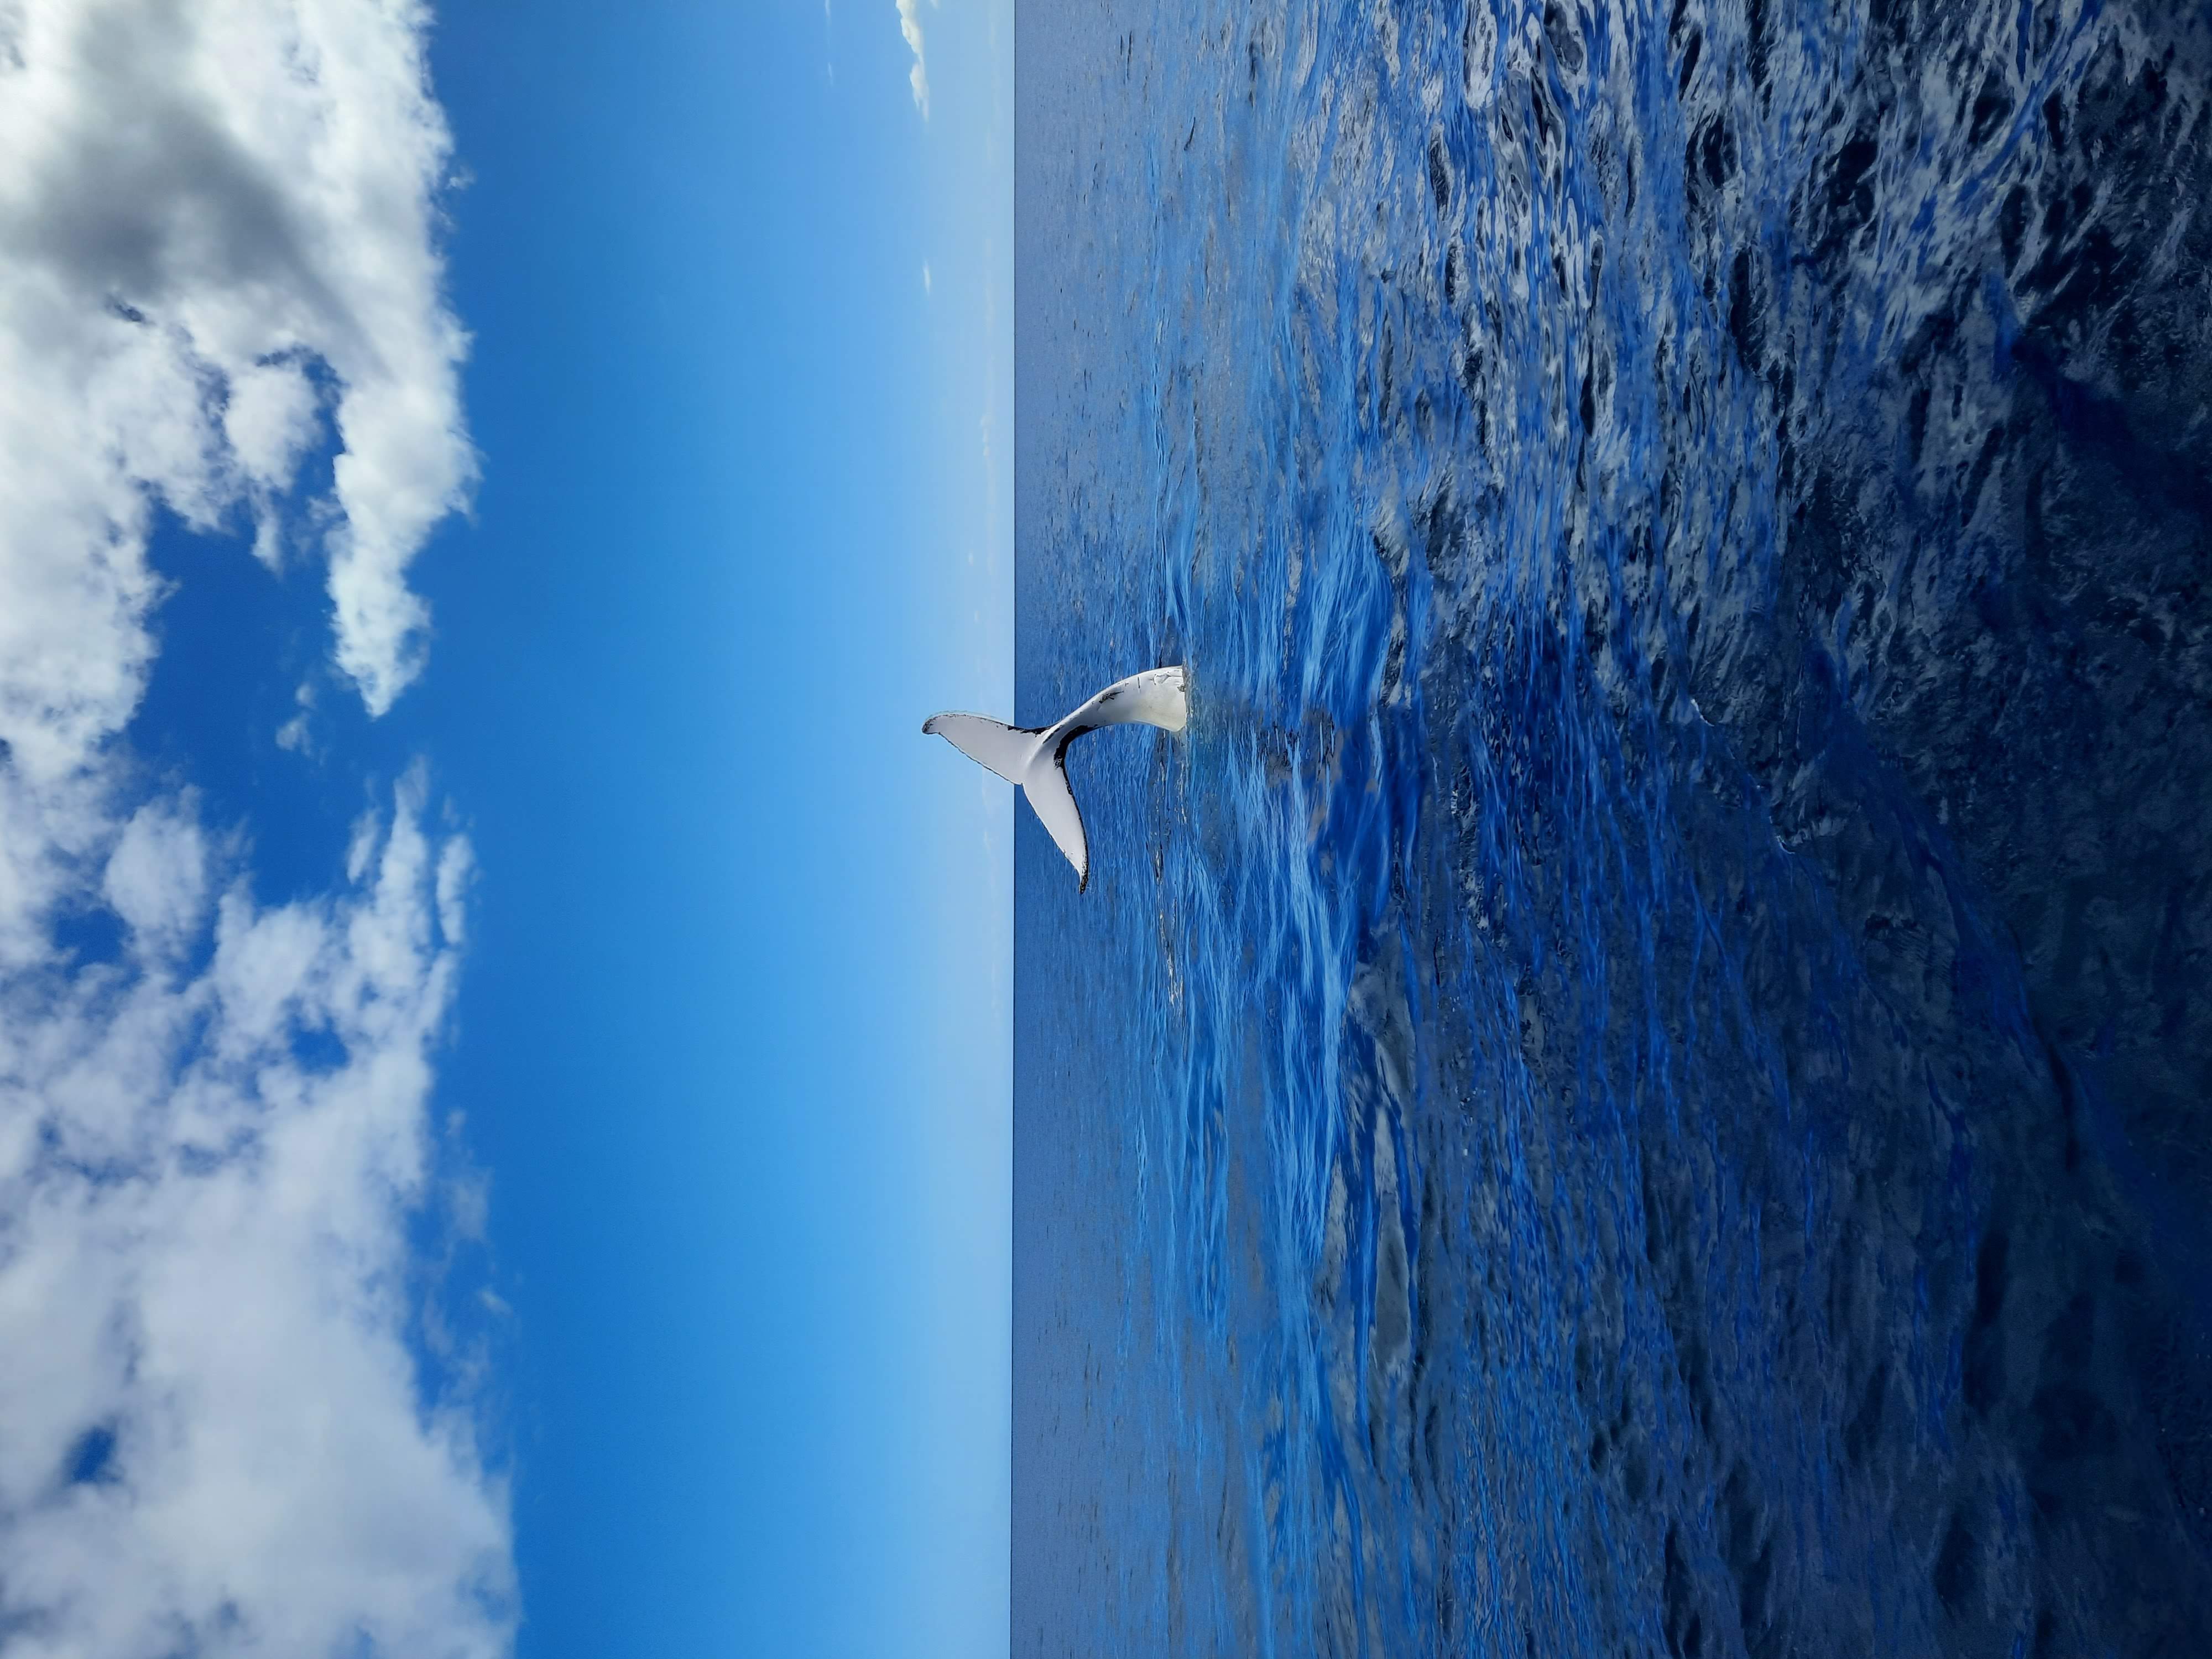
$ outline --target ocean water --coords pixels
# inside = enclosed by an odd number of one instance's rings
[[[1040,724],[1137,667],[1190,665],[1190,732],[1105,731],[1070,752],[1094,858],[1087,894],[1025,811],[1017,838],[1013,1650],[1018,1655],[2212,1655],[2212,9],[2061,0],[1626,5],[1059,0],[1019,15],[1017,131],[1018,718]]]

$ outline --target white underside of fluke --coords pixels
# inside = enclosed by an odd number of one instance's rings
[[[1038,817],[1079,874],[1079,890],[1088,887],[1088,851],[1082,819],[1065,773],[1066,749],[1078,737],[1104,726],[1142,722],[1175,733],[1183,730],[1188,722],[1188,672],[1177,666],[1147,671],[1128,677],[1104,689],[1054,726],[1045,728],[1017,728],[978,714],[941,713],[924,722],[923,732],[942,736],[969,757],[1021,787]]]

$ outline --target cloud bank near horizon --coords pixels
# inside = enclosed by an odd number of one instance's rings
[[[0,1620],[11,1654],[147,1658],[179,1652],[506,1654],[516,1627],[510,1512],[503,1477],[479,1440],[471,1353],[455,1348],[410,1232],[481,1230],[481,1187],[454,1183],[430,1122],[430,1091],[462,945],[472,854],[414,770],[363,817],[328,891],[274,906],[257,902],[247,827],[210,821],[189,783],[155,779],[125,740],[158,649],[148,539],[162,511],[274,564],[302,556],[325,562],[338,665],[376,714],[420,671],[426,616],[404,574],[433,526],[463,501],[475,470],[458,398],[464,336],[441,301],[434,203],[450,146],[424,75],[422,8],[399,0],[20,0],[0,16],[0,1342],[12,1359],[0,1372]]]
[[[924,52],[924,38],[920,19],[919,0],[896,0],[902,34],[915,59],[909,75],[909,84],[915,106],[926,122],[929,114],[929,94]]]

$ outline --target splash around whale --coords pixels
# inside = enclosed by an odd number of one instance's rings
[[[1020,787],[1039,818],[1079,875],[1079,891],[1087,889],[1089,866],[1087,843],[1081,816],[1065,773],[1065,754],[1076,738],[1103,726],[1138,722],[1179,733],[1188,723],[1188,671],[1176,665],[1139,672],[1107,686],[1051,727],[1020,729],[972,713],[939,713],[923,722],[923,732],[941,736],[966,756]]]

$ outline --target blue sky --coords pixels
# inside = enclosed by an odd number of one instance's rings
[[[15,371],[0,422],[0,1224],[27,1246],[0,1273],[6,1334],[58,1357],[3,1399],[26,1447],[0,1461],[1,1551],[76,1651],[139,1653],[188,1632],[216,1652],[241,1629],[299,1652],[364,1632],[380,1651],[987,1653],[1006,1647],[1011,795],[917,731],[930,711],[1011,704],[1012,4],[441,7],[426,37],[354,0],[305,9],[41,0],[8,45],[42,97],[0,100],[0,139],[34,161],[0,190],[0,363]],[[114,1598],[118,1560],[155,1589]]]
[[[827,1651],[975,1653],[1004,1638],[1006,808],[917,733],[939,703],[1006,702],[1011,644],[1002,453],[996,484],[981,456],[994,327],[1010,348],[1008,156],[989,149],[993,63],[982,19],[925,15],[929,120],[907,96],[908,54],[888,5],[844,16],[682,7],[644,21],[580,5],[519,43],[508,21],[447,8],[438,41],[438,79],[474,182],[455,208],[454,300],[478,334],[469,377],[472,428],[487,457],[476,523],[424,579],[447,635],[421,698],[424,745],[470,787],[483,916],[447,1090],[488,1103],[479,1154],[499,1179],[494,1238],[510,1258],[543,1419],[526,1451],[518,1549],[550,1652],[688,1647],[722,1633],[796,1652],[827,1628]]]

